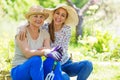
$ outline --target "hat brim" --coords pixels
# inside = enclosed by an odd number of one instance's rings
[[[45,17],[46,20],[49,16],[49,14],[44,12],[31,12],[33,13],[29,13],[25,14],[25,18],[28,19],[30,19],[28,18],[32,15],[38,15],[38,14],[46,16]]]
[[[46,22],[52,23],[51,22],[53,18],[53,12],[57,9],[62,8],[66,10],[67,10],[68,14],[68,17],[65,22],[66,25],[73,27],[77,25],[79,21],[77,11],[76,13],[75,9],[70,6],[65,5],[62,5],[58,6],[56,8],[52,9],[46,9],[47,13],[49,13],[49,16],[46,20]]]

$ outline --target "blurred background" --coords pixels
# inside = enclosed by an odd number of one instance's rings
[[[0,50],[0,80],[6,80],[8,79],[4,77],[8,74],[9,74],[11,67],[11,61],[14,55],[14,38],[18,25],[24,21],[25,20],[24,15],[32,5],[40,5],[46,8],[54,8],[56,5],[64,3],[74,7],[78,12],[79,20],[80,18],[79,25],[77,26],[73,26],[72,29],[72,35],[69,46],[69,50],[68,51],[74,61],[78,61],[88,59],[86,60],[91,60],[93,63],[94,68],[93,71],[88,80],[120,80],[120,30],[120,9],[119,11],[120,5],[120,0],[0,0]],[[74,78],[72,78],[72,80],[77,80]]]

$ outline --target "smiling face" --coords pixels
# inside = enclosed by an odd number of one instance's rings
[[[53,16],[54,24],[57,25],[62,25],[65,21],[68,15],[68,14],[66,10],[62,8],[59,8],[55,10]]]
[[[45,19],[44,15],[40,14],[33,14],[35,15],[31,15],[29,18],[30,25],[34,26],[39,28],[39,27],[43,25]]]

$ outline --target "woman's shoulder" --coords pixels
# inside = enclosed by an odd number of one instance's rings
[[[49,32],[45,29],[40,29],[40,33],[43,35],[49,35]]]
[[[71,31],[71,27],[67,25],[63,25],[62,31],[63,30],[67,30]]]
[[[42,29],[44,29],[48,30],[48,27],[49,23],[45,23],[42,25]]]
[[[45,22],[44,21],[44,25],[47,26],[51,23]]]
[[[40,34],[44,37],[49,37],[49,34],[47,30],[45,29],[40,29]]]
[[[41,27],[40,32],[44,33],[48,33],[49,32],[45,29],[42,29]]]

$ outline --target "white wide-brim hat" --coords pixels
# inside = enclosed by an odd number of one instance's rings
[[[49,14],[45,12],[45,9],[41,6],[34,5],[34,7],[33,5],[25,15],[25,18],[28,19],[29,19],[30,16],[36,14],[41,14],[45,16],[45,19],[47,19],[49,15]]]
[[[79,21],[77,12],[76,11],[73,7],[63,4],[58,5],[55,9],[54,7],[53,9],[47,8],[45,10],[45,12],[49,13],[49,16],[46,20],[46,22],[51,23],[51,22],[53,18],[53,12],[57,9],[61,8],[65,9],[68,13],[68,16],[65,22],[65,24],[71,27],[73,27],[77,25],[78,25],[78,21]]]

